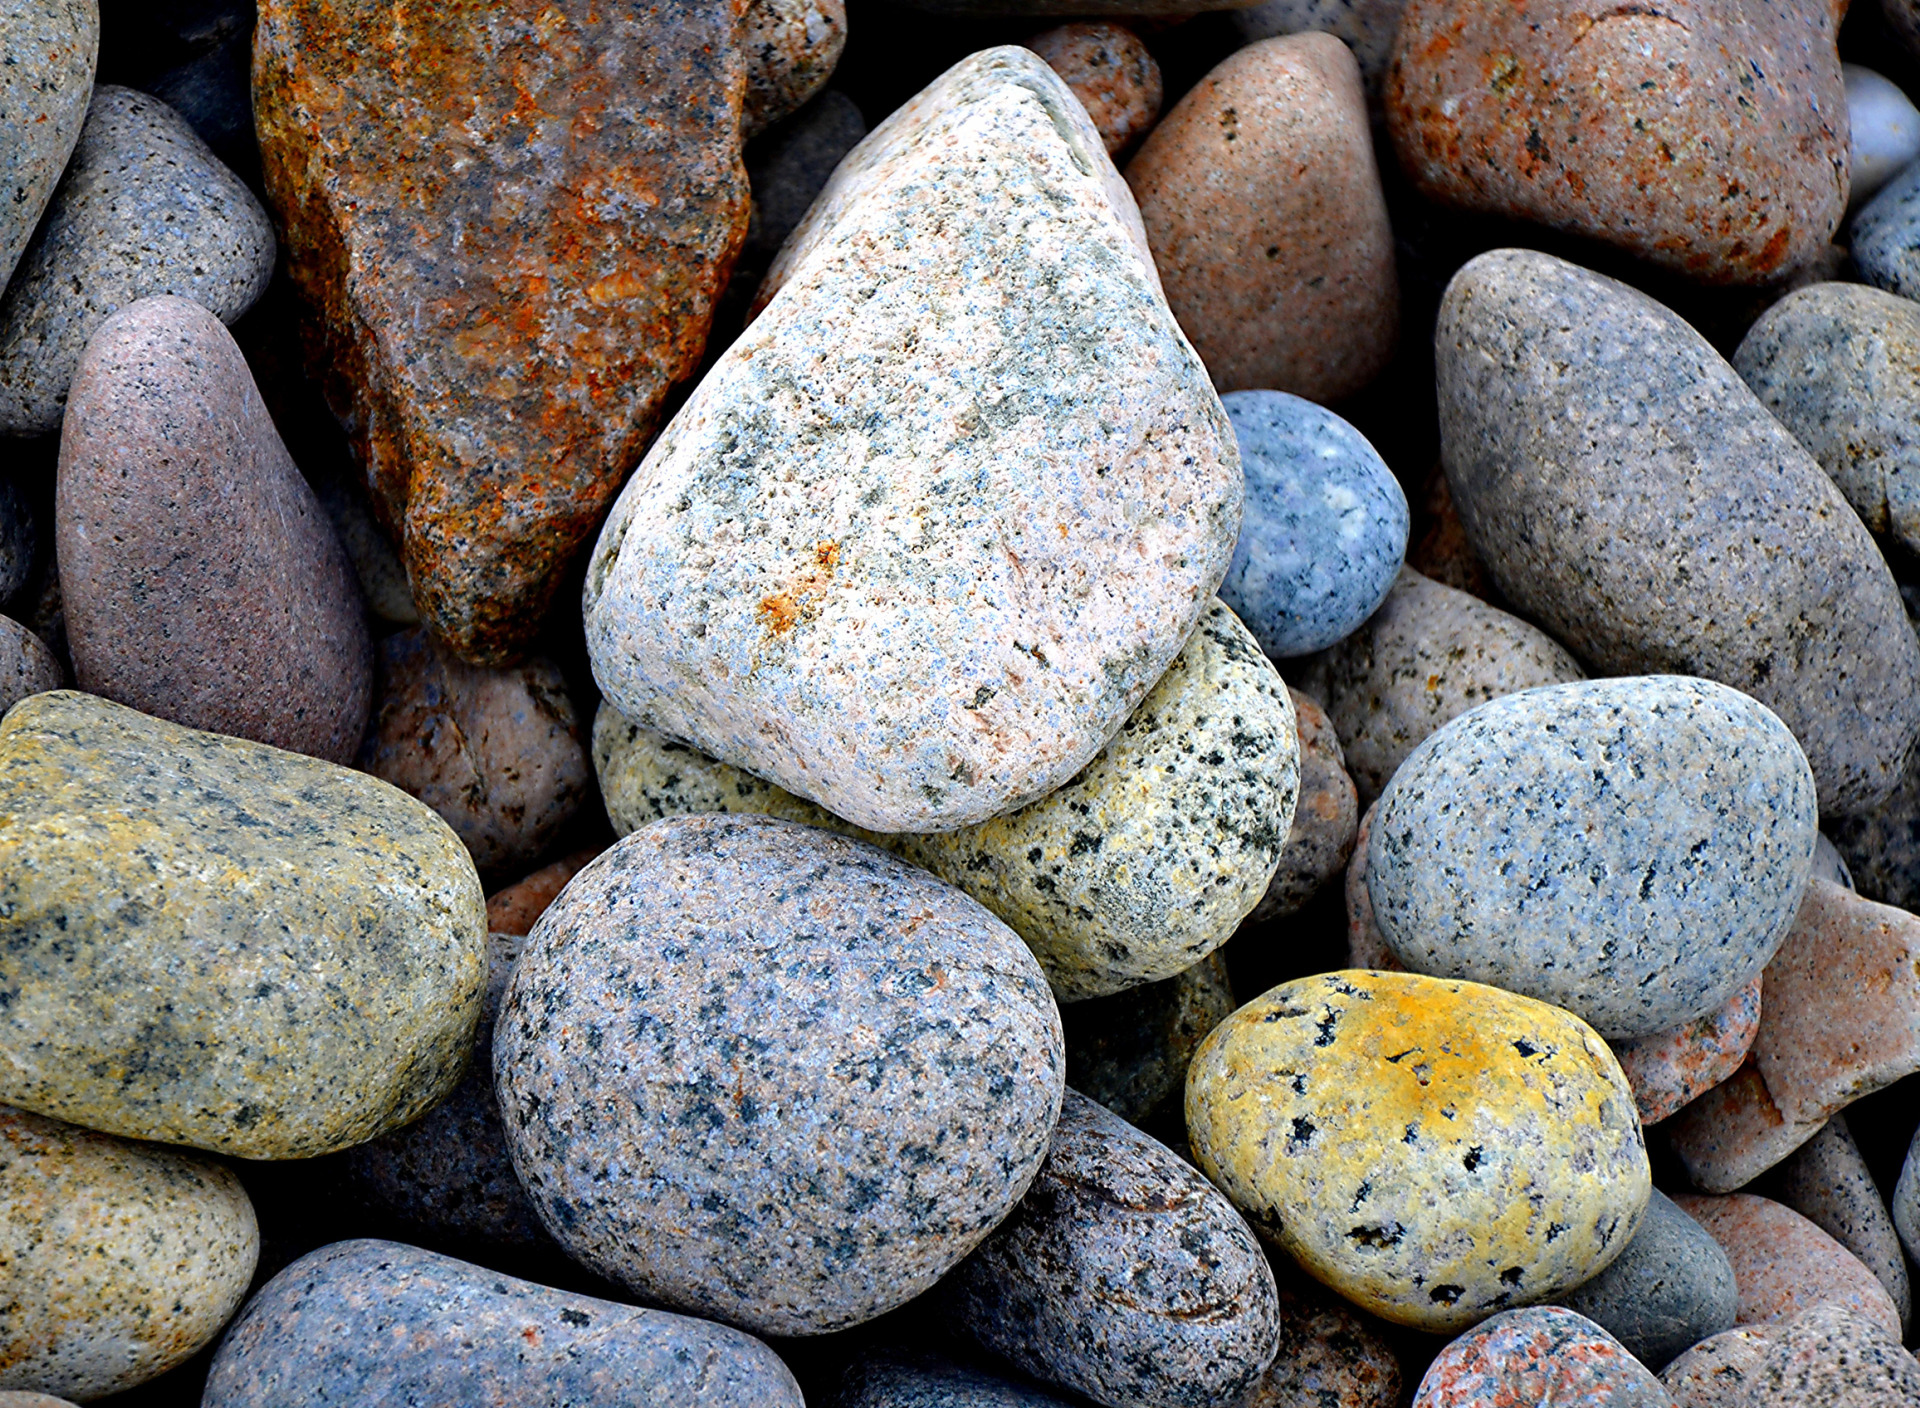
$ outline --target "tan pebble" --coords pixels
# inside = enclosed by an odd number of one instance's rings
[[[1047,31],[1028,41],[1025,46],[1041,56],[1062,78],[1086,108],[1110,155],[1116,156],[1147,132],[1159,115],[1164,91],[1159,65],[1137,35],[1122,25],[1105,22],[1074,22]]]
[[[529,933],[533,925],[574,876],[599,853],[599,847],[577,851],[533,873],[488,897],[487,902],[488,927],[491,932],[523,936]]]
[[[844,49],[848,30],[844,0],[750,0],[741,28],[740,41],[746,57],[746,88],[741,121],[743,135],[750,138],[802,107],[828,83]]]
[[[1726,1080],[1701,1095],[1674,1116],[1668,1128],[1669,1143],[1694,1185],[1711,1193],[1727,1193],[1744,1186],[1788,1156],[1815,1135],[1826,1121],[1792,1122],[1783,1116],[1750,1053],[1746,1061]]]
[[[1876,1321],[1897,1339],[1901,1334],[1898,1310],[1871,1270],[1815,1224],[1776,1201],[1750,1194],[1738,1193],[1719,1197],[1690,1194],[1675,1195],[1674,1202],[1713,1236],[1731,1260],[1739,1290],[1738,1324],[1750,1324],[1787,1318],[1823,1302],[1841,1303]]]

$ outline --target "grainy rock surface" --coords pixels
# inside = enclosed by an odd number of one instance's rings
[[[1066,1045],[1067,1085],[1136,1125],[1170,1108],[1177,1112],[1183,1099],[1187,1071],[1199,1043],[1237,1007],[1223,955],[1217,952],[1171,978],[1104,997],[1069,1003],[1060,1009]]]
[[[1920,1129],[1916,1129],[1915,1135],[1902,1166],[1891,1201],[1891,1211],[1899,1236],[1910,1257],[1920,1260]]]
[[[34,1390],[89,1401],[133,1387],[188,1359],[217,1335],[244,1296],[259,1253],[259,1233],[252,1205],[234,1173],[210,1160],[121,1140],[0,1106],[0,1267],[6,1270],[7,1306],[0,1318],[0,1390]],[[12,1397],[0,1391],[0,1408]]]
[[[1822,1304],[1789,1319],[1727,1332],[1707,1341],[1671,1365],[1663,1377],[1680,1408],[1848,1408],[1903,1408],[1920,1401],[1920,1364],[1874,1320],[1837,1304]]]
[[[1911,1322],[1911,1292],[1903,1250],[1887,1206],[1843,1116],[1836,1114],[1825,1127],[1781,1165],[1772,1190],[1778,1200],[1825,1231],[1872,1271],[1897,1307],[1903,1329]]]
[[[1672,1408],[1672,1400],[1658,1379],[1615,1339],[1587,1318],[1557,1306],[1541,1306],[1503,1312],[1455,1339],[1431,1364],[1415,1395],[1412,1408],[1483,1408],[1501,1404],[1577,1405],[1586,1408]]]
[[[1453,277],[1440,311],[1436,348],[1443,458],[1461,521],[1508,599],[1603,673],[1693,673],[1748,692],[1779,714],[1807,754],[1826,814],[1865,810],[1891,789],[1920,730],[1920,649],[1878,548],[1836,487],[1701,337],[1671,312],[1634,290],[1545,254],[1502,249],[1476,258]]]
[[[1397,1356],[1375,1327],[1349,1304],[1296,1273],[1281,1280],[1279,1288],[1281,1314],[1279,1346],[1273,1363],[1238,1408],[1395,1408],[1400,1403],[1404,1377]]]
[[[1853,217],[1848,234],[1850,254],[1863,281],[1907,299],[1920,296],[1920,165],[1912,165],[1893,178]]]
[[[828,1402],[828,1408],[1072,1408],[1066,1400],[1032,1382],[1014,1379],[985,1367],[963,1363],[925,1351],[884,1349],[860,1355],[847,1367]]]
[[[844,0],[749,0],[739,39],[744,52],[746,87],[741,116],[742,134],[749,138],[800,109],[828,83],[844,49],[848,30]]]
[[[769,817],[669,817],[625,838],[584,870],[534,928],[511,979],[495,1036],[494,1070],[515,1169],[547,1228],[574,1258],[643,1296],[772,1332],[817,1333],[863,1322],[923,1292],[975,1247],[1022,1197],[1044,1158],[1063,1091],[1064,1050],[1057,1013],[1040,969],[1013,933],[974,902],[875,847]]]
[[[1896,1341],[1901,1334],[1899,1311],[1869,1269],[1815,1224],[1776,1201],[1750,1194],[1737,1193],[1725,1196],[1677,1195],[1673,1201],[1718,1241],[1733,1266],[1739,1293],[1738,1324],[1779,1320],[1826,1302],[1841,1304],[1875,1321]]]
[[[295,1158],[347,1147],[418,1117],[454,1087],[470,1049],[485,980],[483,901],[478,878],[457,839],[429,810],[381,782],[322,761],[155,720],[93,696],[61,691],[23,700],[0,723],[0,1058],[0,1101],[119,1135],[188,1144],[246,1158]]]
[[[0,74],[0,177],[0,289],[4,289],[48,202],[80,134],[92,91],[99,41],[100,21],[97,0],[16,0],[0,18],[0,50],[9,58]]]
[[[1656,1188],[1652,1193],[1644,1220],[1621,1255],[1596,1277],[1558,1298],[1558,1302],[1601,1326],[1641,1362],[1656,1371],[1700,1341],[1734,1327],[1737,1318],[1738,1290],[1732,1263],[1711,1235]]]
[[[1329,33],[1347,45],[1354,53],[1371,106],[1378,107],[1381,89],[1391,59],[1393,39],[1407,0],[1265,0],[1232,12],[1227,17],[1232,28],[1247,44],[1274,37],[1313,31]]]
[[[1300,744],[1300,781],[1293,822],[1277,871],[1248,919],[1262,922],[1296,913],[1345,869],[1354,849],[1359,811],[1355,785],[1345,768],[1340,741],[1319,703],[1299,690],[1289,687]]]
[[[0,1408],[75,1408],[71,1401],[35,1392],[0,1390]]]
[[[1085,107],[1110,156],[1116,157],[1152,128],[1160,113],[1164,85],[1159,65],[1140,38],[1123,25],[1104,22],[1076,22],[1050,29],[1025,43],[1055,70]]]
[[[64,683],[64,672],[58,660],[41,640],[25,627],[8,617],[0,616],[0,714],[28,695],[61,688]]]
[[[1703,1093],[1673,1116],[1666,1128],[1669,1144],[1694,1186],[1710,1193],[1725,1193],[1741,1188],[1786,1158],[1815,1134],[1825,1122],[1824,1115],[1805,1120],[1790,1119],[1779,1109],[1751,1053],[1729,1078]]]
[[[1658,1123],[1733,1075],[1747,1056],[1755,1040],[1763,1009],[1763,980],[1759,975],[1711,1013],[1667,1030],[1611,1043],[1633,1089],[1644,1125]]]

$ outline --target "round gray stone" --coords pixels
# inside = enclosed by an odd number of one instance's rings
[[[1895,176],[1853,217],[1850,232],[1850,251],[1857,271],[1868,284],[1906,298],[1920,298],[1920,163],[1914,163]]]
[[[1874,1273],[1898,1310],[1903,1328],[1911,1324],[1912,1298],[1905,1258],[1887,1203],[1883,1199],[1842,1114],[1835,1114],[1816,1134],[1779,1165],[1773,1176],[1775,1197],[1831,1236]]]
[[[0,110],[0,289],[4,289],[42,214],[81,133],[94,80],[100,28],[97,0],[10,0],[0,16]]]
[[[58,660],[41,640],[25,627],[7,617],[0,616],[0,714],[30,695],[61,688],[64,683],[64,672]]]
[[[1920,1262],[1920,1128],[1916,1131],[1897,1180],[1890,1208],[1897,1233],[1909,1256]]]
[[[1558,1303],[1598,1323],[1654,1372],[1700,1341],[1734,1326],[1739,1294],[1731,1263],[1715,1239],[1656,1188],[1652,1193],[1646,1215],[1625,1250],[1600,1275],[1556,1299]]]

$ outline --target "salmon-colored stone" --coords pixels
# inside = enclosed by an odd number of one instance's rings
[[[1074,22],[1043,32],[1025,44],[1055,70],[1085,107],[1110,156],[1116,156],[1145,134],[1160,114],[1164,83],[1159,65],[1139,37],[1123,25],[1105,22]]]
[[[308,357],[365,465],[378,508],[400,541],[422,617],[462,657],[483,664],[511,659],[538,625],[563,569],[586,543],[656,427],[669,388],[697,368],[715,303],[747,227],[749,197],[739,147],[745,68],[738,40],[741,0],[669,0],[643,9],[578,0],[446,0],[367,5],[331,0],[263,0],[255,33],[254,103],[267,191],[284,231],[290,276],[312,312]]]
[[[1705,1092],[1672,1117],[1668,1130],[1670,1145],[1695,1186],[1712,1193],[1726,1193],[1742,1187],[1792,1154],[1820,1131],[1825,1121],[1788,1121],[1779,1109],[1750,1053],[1748,1058],[1727,1080]]]
[[[578,851],[548,865],[488,897],[486,904],[489,932],[524,937],[574,876],[601,852],[597,847]]]
[[[1668,1031],[1611,1043],[1633,1089],[1643,1124],[1653,1124],[1667,1118],[1705,1092],[1726,1080],[1741,1064],[1752,1045],[1761,1020],[1763,979],[1757,976],[1718,1010]]]

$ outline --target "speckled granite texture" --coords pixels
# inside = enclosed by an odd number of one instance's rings
[[[1862,281],[1908,299],[1920,294],[1920,166],[1911,166],[1893,179],[1853,217],[1848,232],[1850,253]]]
[[[1875,1321],[1888,1335],[1897,1339],[1901,1333],[1899,1312],[1871,1270],[1819,1227],[1780,1203],[1753,1194],[1737,1193],[1725,1196],[1681,1194],[1673,1198],[1681,1210],[1703,1226],[1729,1256],[1738,1288],[1737,1323],[1746,1324],[1783,1319],[1822,1303],[1840,1303]]]
[[[1758,975],[1788,935],[1808,880],[1817,833],[1813,780],[1799,748],[1779,718],[1747,696],[1707,681],[1669,675],[1546,686],[1493,700],[1434,733],[1404,762],[1382,796],[1371,829],[1367,881],[1376,923],[1395,953],[1410,970],[1492,984],[1566,1007],[1610,1037],[1641,1037],[1707,1016]]]
[[[1061,1010],[1066,1046],[1067,1084],[1127,1120],[1139,1123],[1167,1109],[1178,1110],[1183,1100],[1187,1068],[1202,1039],[1237,1007],[1223,955],[1217,952],[1174,977],[1109,996],[1065,1004]]]
[[[1740,1189],[1791,1154],[1819,1131],[1827,1118],[1789,1119],[1778,1107],[1750,1052],[1748,1058],[1734,1073],[1673,1115],[1665,1130],[1669,1145],[1695,1187],[1715,1194]]]
[[[1701,1340],[1731,1328],[1737,1322],[1738,1292],[1733,1267],[1722,1249],[1705,1230],[1657,1188],[1652,1192],[1645,1217],[1624,1252],[1596,1277],[1556,1298],[1556,1302],[1600,1325],[1638,1359],[1656,1372]]]
[[[1354,849],[1359,815],[1356,786],[1345,768],[1341,743],[1323,708],[1312,697],[1289,685],[1300,747],[1300,784],[1293,822],[1274,877],[1248,919],[1261,923],[1294,914],[1345,870]]]
[[[1477,257],[1456,274],[1444,298],[1435,337],[1443,459],[1461,521],[1503,592],[1522,611],[1603,673],[1698,674],[1749,693],[1780,715],[1809,756],[1823,814],[1862,811],[1890,790],[1920,729],[1920,648],[1880,551],[1838,489],[1703,338],[1672,312],[1626,286],[1539,252],[1500,250]]]
[[[1610,1043],[1634,1091],[1643,1124],[1659,1123],[1735,1073],[1746,1057],[1756,1037],[1763,1008],[1763,981],[1757,976],[1714,1011],[1668,1030]]]
[[[1592,1029],[1559,1009],[1492,988],[1413,975],[1349,970],[1285,983],[1239,1010],[1204,1042],[1188,1074],[1187,1125],[1197,1163],[1262,1233],[1342,1295],[1385,1319],[1430,1330],[1457,1331],[1496,1310],[1554,1296],[1599,1272],[1627,1246],[1648,1201],[1651,1174],[1630,1090],[1612,1055]]]
[[[1373,1323],[1353,1307],[1295,1272],[1280,1278],[1281,1333],[1276,1359],[1238,1408],[1397,1408],[1402,1401],[1403,1375],[1397,1356]]]
[[[638,1308],[556,1290],[398,1243],[362,1240],[326,1246],[287,1267],[251,1300],[221,1345],[210,1371],[202,1408],[315,1408],[324,1404],[457,1404],[480,1408],[606,1408],[643,1403],[652,1408],[803,1408],[802,1395],[790,1372],[767,1345],[735,1329],[659,1310]]]
[[[60,690],[22,701],[0,723],[0,1101],[121,1135],[188,1144],[250,1159],[308,1157],[357,1143],[415,1118],[449,1093],[468,1058],[485,981],[484,904],[478,878],[454,834],[425,807],[375,779],[311,758],[154,720],[95,697]]]
[[[1917,1128],[1898,1177],[1891,1201],[1890,1209],[1898,1233],[1910,1257],[1920,1250],[1920,1128]]]
[[[60,688],[64,682],[64,671],[59,661],[41,640],[24,626],[8,617],[0,616],[0,714],[28,695]]]
[[[972,55],[883,123],[844,161],[767,276],[778,293],[708,374],[633,475],[600,535],[585,588],[586,632],[596,680],[621,713],[877,830],[945,830],[982,821],[1046,795],[1078,772],[1123,723],[1177,653],[1223,573],[1239,526],[1240,473],[1230,425],[1144,261],[1131,203],[1080,103],[1036,54],[1009,46]]]
[[[962,1363],[931,1352],[883,1348],[859,1356],[848,1366],[827,1403],[827,1408],[1073,1408],[1068,1401],[1031,1382],[1013,1379],[983,1366]]]
[[[1659,1380],[1615,1339],[1587,1318],[1559,1307],[1543,1306],[1503,1312],[1453,1341],[1433,1360],[1413,1400],[1413,1408],[1533,1408],[1672,1408],[1672,1399]]]
[[[546,1227],[574,1258],[640,1295],[775,1334],[818,1334],[870,1319],[924,1291],[976,1246],[1021,1198],[1045,1156],[1063,1089],[1064,1048],[1057,1012],[1038,965],[1013,933],[970,899],[880,850],[847,838],[767,817],[708,815],[663,819],[622,840],[583,871],[534,927],[511,980],[495,1033],[494,1072],[514,1165]]]
[[[827,84],[844,49],[848,32],[844,0],[749,0],[738,40],[744,52],[746,85],[741,116],[742,136],[750,138],[804,106]]]
[[[1905,1257],[1891,1214],[1856,1143],[1844,1115],[1836,1114],[1827,1125],[1780,1166],[1769,1190],[1780,1202],[1802,1215],[1842,1245],[1873,1272],[1898,1309],[1903,1333],[1911,1323],[1912,1299]]]
[[[1205,1408],[1239,1401],[1274,1359],[1280,1327],[1274,1275],[1254,1232],[1226,1198],[1172,1151],[1076,1091],[1067,1091],[1046,1162],[1019,1206],[942,1284],[937,1294],[943,1314],[984,1348],[1036,1377],[1108,1404],[1163,1408]]]
[[[99,41],[100,21],[97,0],[15,0],[0,17],[0,50],[9,60],[0,70],[0,128],[8,137],[0,146],[0,290],[5,287],[40,218],[80,134],[93,84]]]
[[[1663,1377],[1680,1408],[1799,1408],[1906,1408],[1920,1401],[1920,1363],[1877,1323],[1839,1304],[1821,1304],[1787,1320],[1731,1331],[1706,1342],[1670,1367]]]
[[[1085,108],[1109,155],[1116,158],[1153,127],[1160,114],[1163,95],[1162,70],[1143,41],[1123,24],[1094,21],[1070,23],[1046,31],[1027,41],[1025,46],[1041,56],[1062,78]]]

